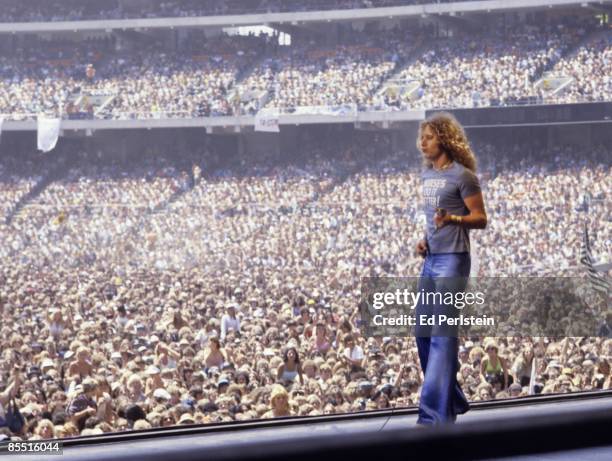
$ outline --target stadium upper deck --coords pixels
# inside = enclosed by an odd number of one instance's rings
[[[574,0],[483,0],[467,2],[462,0],[341,0],[326,2],[319,0],[304,2],[293,0],[232,0],[224,2],[217,0],[198,1],[192,0],[178,0],[168,1],[152,0],[135,3],[119,0],[114,0],[100,4],[86,0],[53,1],[42,4],[34,0],[19,1],[7,0],[0,15],[0,33],[48,32],[153,28],[161,29],[191,27],[249,25],[265,23],[272,24],[318,23],[336,21],[418,17],[430,15],[459,15],[483,12],[578,7],[605,12],[612,0],[600,0],[585,2]]]
[[[344,112],[402,112],[427,109],[473,107],[494,107],[518,104],[611,101],[612,92],[609,74],[606,70],[612,50],[610,29],[589,16],[554,18],[499,16],[480,30],[461,31],[467,20],[443,31],[430,24],[419,24],[387,29],[380,27],[358,30],[347,27],[338,31],[342,38],[332,43],[312,35],[298,37],[291,46],[279,46],[275,37],[233,36],[206,37],[199,30],[180,36],[174,46],[166,36],[111,34],[79,41],[33,39],[14,40],[0,63],[0,115],[9,120],[34,120],[40,113],[75,120],[193,119],[207,117],[254,115],[263,108],[288,114],[340,114]],[[546,88],[541,77],[548,72],[563,80],[566,86]]]

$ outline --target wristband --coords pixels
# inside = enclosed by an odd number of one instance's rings
[[[456,224],[462,224],[463,218],[462,220],[462,216],[452,215],[450,217],[452,222]]]

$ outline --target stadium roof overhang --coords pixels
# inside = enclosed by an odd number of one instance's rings
[[[0,33],[88,31],[107,31],[127,29],[150,29],[173,28],[247,26],[245,25],[296,23],[314,23],[357,20],[380,20],[392,18],[425,17],[430,16],[464,14],[482,12],[509,11],[513,10],[579,6],[585,7],[612,4],[612,0],[581,1],[573,0],[481,0],[436,4],[438,3],[392,7],[299,12],[251,14],[220,16],[165,18],[70,21],[42,22],[0,23]]]
[[[100,130],[178,128],[205,128],[210,131],[215,131],[232,129],[236,132],[243,130],[252,130],[255,124],[255,116],[221,116],[217,117],[191,118],[170,118],[131,120],[62,120],[61,130]],[[372,112],[360,112],[342,115],[282,114],[278,116],[280,126],[344,123],[371,123],[375,122],[388,123],[423,120],[425,116],[425,110],[390,112],[386,111]],[[34,119],[25,121],[5,121],[2,130],[7,131],[33,131],[37,129],[37,123]]]
[[[612,123],[612,101],[568,104],[537,104],[518,106],[472,108],[451,108],[443,109],[454,113],[466,128],[481,128],[531,126]],[[256,123],[256,116],[220,116],[199,118],[168,118],[131,120],[61,120],[61,130],[73,131],[131,129],[196,128],[206,129],[210,133],[237,133],[254,131]],[[394,129],[404,123],[418,122],[439,108],[430,110],[384,111],[372,111],[329,114],[270,114],[269,118],[278,119],[278,127],[288,126],[349,123],[360,129]],[[2,131],[37,131],[37,120],[12,121],[7,119],[3,124]]]

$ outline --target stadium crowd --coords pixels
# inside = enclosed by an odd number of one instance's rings
[[[34,186],[40,182],[45,172],[44,168],[38,160],[36,153],[30,153],[30,155],[25,155],[20,159],[9,157],[5,158],[0,164],[0,196],[2,199],[0,206],[0,220],[3,220],[14,208],[22,197],[31,191]]]
[[[423,55],[401,71],[398,76],[399,80],[416,81],[420,85],[417,94],[396,94],[387,100],[387,105],[406,108],[475,107],[497,105],[510,105],[536,96],[534,81],[587,33],[585,28],[581,27],[543,25],[539,27],[523,24],[492,28],[490,32],[480,37],[469,34],[433,42]]]
[[[362,275],[418,275],[422,261],[414,255],[415,235],[421,235],[419,159],[413,152],[392,152],[388,136],[363,133],[349,142],[344,137],[301,139],[292,155],[224,158],[210,146],[171,155],[151,146],[144,157],[135,153],[123,158],[78,151],[67,154],[66,173],[21,209],[11,222],[0,224],[0,317],[0,420],[8,418],[15,431],[0,426],[0,435],[44,439],[166,426],[298,415],[302,416],[417,405],[422,378],[413,337],[366,337],[357,307]],[[610,175],[610,145],[587,150],[574,146],[494,145],[478,142],[474,148],[481,161],[481,176],[491,220],[487,231],[472,234],[483,275],[557,275],[575,273],[583,219],[589,216],[594,256],[609,255]],[[569,338],[468,338],[461,340],[459,381],[471,401],[520,397],[528,394],[611,388],[612,339],[601,337]],[[14,176],[1,179],[17,185],[0,187],[2,200],[30,180],[13,168]],[[588,190],[590,213],[578,213]],[[14,409],[24,417],[20,425]]]
[[[299,107],[353,105],[356,109],[363,110],[374,105],[375,92],[405,58],[419,46],[423,40],[424,30],[409,33],[405,30],[395,29],[386,32],[382,39],[374,34],[357,34],[355,41],[347,40],[348,44],[329,48],[317,48],[315,44],[296,46],[276,56],[267,58],[250,73],[237,87],[238,93],[242,95],[251,92],[268,92],[268,97],[263,104],[267,108],[277,108],[282,111],[293,112]],[[250,104],[251,112],[255,112],[260,106]]]
[[[233,111],[227,93],[239,72],[249,67],[269,45],[267,37],[233,37],[221,36],[207,41],[204,46],[195,47],[188,39],[180,45],[188,51],[177,55],[168,51],[163,52],[153,44],[142,45],[139,55],[129,52],[109,52],[113,41],[103,41],[94,53],[92,49],[97,43],[72,44],[62,56],[56,56],[58,46],[56,42],[40,43],[36,51],[26,50],[20,56],[0,58],[0,112],[8,119],[33,119],[40,113],[55,116],[70,113],[69,106],[81,97],[94,94],[107,95],[111,102],[95,107],[95,117],[119,119],[148,118],[185,118],[229,114]],[[87,75],[88,64],[92,64],[93,74]]]
[[[339,45],[331,46],[315,41],[300,41],[287,47],[278,45],[276,36],[222,36],[207,39],[200,35],[181,39],[175,51],[156,42],[138,44],[139,54],[117,49],[117,39],[91,39],[79,43],[38,41],[0,58],[0,116],[12,120],[34,119],[40,113],[56,116],[112,119],[185,118],[255,113],[262,107],[292,112],[303,106],[349,106],[357,110],[401,110],[415,108],[494,106],[521,103],[599,101],[612,98],[609,74],[610,37],[607,30],[594,29],[587,22],[567,20],[563,26],[506,23],[503,27],[491,27],[492,32],[434,39],[430,27],[347,33]],[[534,84],[545,70],[556,74],[574,77],[574,82],[564,91],[544,97]],[[416,83],[412,91],[383,91],[389,79]],[[93,102],[92,95],[103,98],[97,103]]]
[[[610,69],[612,65],[612,35],[609,31],[597,34],[571,55],[563,58],[552,68],[551,75],[565,77],[572,77],[570,85],[559,94],[554,95],[551,99],[559,103],[569,103],[593,101],[608,101],[612,92],[612,79]],[[543,94],[543,98],[548,96]]]

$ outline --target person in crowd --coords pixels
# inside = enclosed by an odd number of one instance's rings
[[[294,382],[296,377],[299,378],[300,385],[304,385],[303,370],[298,351],[294,346],[290,346],[285,349],[283,357],[283,363],[278,367],[277,376],[278,381],[284,384],[290,384]]]
[[[351,376],[355,376],[364,372],[363,364],[365,358],[363,350],[360,346],[355,343],[355,336],[349,334],[343,338],[344,346],[344,350],[342,356],[341,355],[343,361],[347,366]]]
[[[498,355],[499,348],[496,342],[490,339],[485,345],[485,352],[488,354],[483,359],[480,366],[481,373],[484,378],[484,380],[494,386],[498,385],[502,389],[507,389],[509,385],[509,376],[507,364],[505,359]]]
[[[220,369],[226,361],[226,358],[221,350],[221,346],[220,342],[218,338],[213,336],[208,340],[209,348],[208,353],[205,359],[205,364],[206,368],[210,368],[215,367]]]
[[[533,368],[533,362],[535,357],[532,345],[528,344],[523,349],[520,355],[517,356],[511,368],[511,373],[514,377],[514,381],[524,387],[529,385]]]
[[[327,328],[325,322],[317,322],[315,329],[315,333],[314,337],[312,341],[312,351],[320,354],[325,355],[331,349],[332,345],[330,341]]]
[[[240,334],[240,321],[238,317],[237,318],[236,306],[234,303],[230,303],[226,308],[226,314],[223,315],[221,319],[221,327],[220,340],[224,341],[229,331],[233,331],[237,334]]]
[[[290,416],[292,415],[289,403],[289,395],[284,387],[280,385],[275,385],[272,390],[270,397],[270,410],[263,415],[263,418],[272,418]]]

